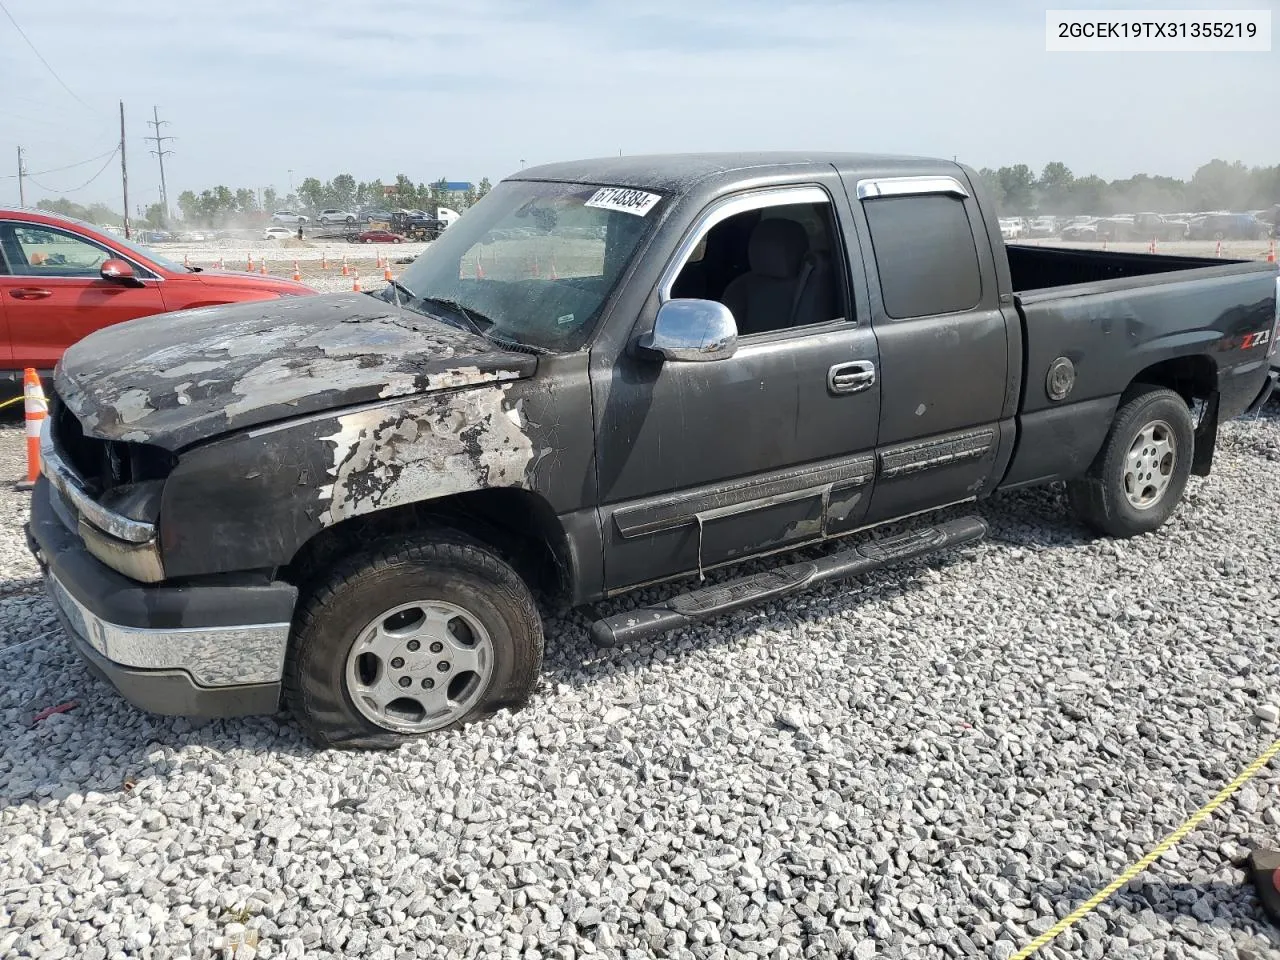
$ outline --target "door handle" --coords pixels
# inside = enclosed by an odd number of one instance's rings
[[[876,383],[875,364],[869,361],[855,361],[835,365],[829,368],[827,379],[828,390],[836,394],[848,394],[868,389]]]
[[[24,287],[22,288],[16,288],[10,291],[10,296],[15,299],[24,300],[33,300],[46,298],[52,295],[52,291],[46,288]]]

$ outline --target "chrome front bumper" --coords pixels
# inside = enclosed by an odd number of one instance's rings
[[[31,517],[26,529],[28,545],[44,573],[47,592],[73,646],[89,667],[138,707],[156,713],[187,716],[218,717],[272,713],[277,708],[297,589],[293,584],[238,575],[202,580],[199,584],[181,583],[142,584],[125,576],[96,558],[66,519],[69,510],[47,477],[41,476],[32,491]]]
[[[194,683],[208,687],[280,682],[290,629],[289,623],[193,628],[157,629],[125,626],[108,622],[93,613],[67,590],[52,570],[45,575],[48,593],[74,633],[109,662],[122,667],[144,670],[179,670],[189,675]]]

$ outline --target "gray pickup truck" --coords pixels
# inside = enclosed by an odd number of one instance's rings
[[[994,208],[970,168],[945,161],[867,155],[737,154],[604,159],[540,166],[502,182],[384,290],[200,309],[137,320],[93,334],[67,351],[58,369],[27,535],[73,642],[85,659],[135,704],[156,712],[225,717],[288,708],[320,745],[382,748],[528,700],[544,651],[539,601],[587,605],[633,589],[824,541],[1018,487],[1066,480],[1073,511],[1100,534],[1123,537],[1156,530],[1174,510],[1190,474],[1209,474],[1218,424],[1264,404],[1274,385],[1278,280],[1274,264],[1003,245]],[[833,550],[596,621],[591,633],[600,644],[628,643],[751,603],[981,538],[982,519],[963,516]]]

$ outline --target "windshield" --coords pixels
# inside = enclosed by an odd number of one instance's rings
[[[438,307],[422,299],[455,303],[488,336],[556,352],[572,351],[584,345],[615,285],[657,216],[662,198],[656,194],[617,187],[505,180],[440,235],[404,273],[400,282],[416,299],[405,303],[431,313]],[[396,293],[390,287],[381,295],[392,301]]]
[[[182,265],[157,254],[152,250],[137,243],[119,236],[112,236],[112,242],[116,245],[150,260],[165,269],[179,273],[184,272],[188,269]]]

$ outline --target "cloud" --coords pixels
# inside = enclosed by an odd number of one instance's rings
[[[131,195],[143,203],[157,194],[155,162],[144,139],[154,103],[176,138],[166,167],[172,192],[215,185],[288,188],[288,180],[350,172],[358,178],[499,179],[521,164],[594,155],[691,150],[826,149],[955,155],[977,166],[1062,159],[1074,170],[1118,178],[1139,170],[1185,176],[1214,155],[1266,164],[1280,156],[1280,130],[1272,120],[1275,55],[1049,54],[1044,51],[1044,8],[1008,1],[988,3],[733,0],[659,1],[627,5],[601,0],[482,0],[454,5],[435,0],[386,0],[375,5],[319,0],[270,3],[225,0],[213,7],[117,0],[109,12],[87,0],[50,0],[14,10],[28,35],[91,110],[74,102],[4,22],[0,22],[0,159],[22,143],[32,170],[48,169],[100,154],[118,137],[117,99],[127,102]],[[75,199],[114,201],[119,191],[110,171]],[[52,187],[73,187],[93,172],[90,166],[40,178]]]

